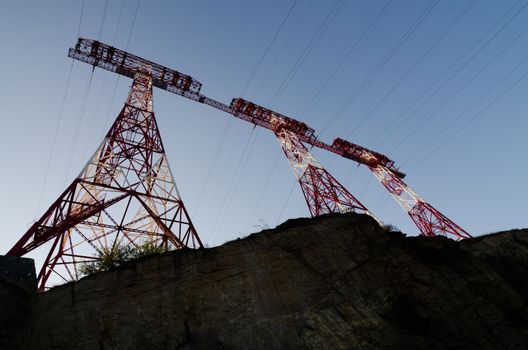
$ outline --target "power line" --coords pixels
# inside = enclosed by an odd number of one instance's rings
[[[270,42],[259,60],[252,73],[245,85],[240,95],[243,96],[250,85],[260,67],[277,39],[285,24],[289,18],[298,1],[299,0],[294,0],[285,16],[281,22],[277,30],[273,36]],[[198,198],[197,208],[200,204],[201,198],[208,183],[213,170],[216,164],[219,154],[221,148],[223,148],[224,143],[227,133],[230,128],[231,124],[231,118],[228,118],[224,126],[223,131],[220,138],[214,153],[213,159],[209,166],[205,180],[200,190]],[[235,177],[237,177],[239,168],[238,165],[235,173]],[[247,144],[246,147],[249,145],[253,131],[252,132]],[[246,150],[244,148],[244,153]],[[216,220],[215,223],[216,226]]]
[[[271,48],[275,42],[284,25],[290,16],[292,12],[298,1],[299,0],[294,0],[291,5],[286,15],[283,19],[274,35],[272,39],[266,48],[263,54],[259,60],[248,80],[245,85],[242,91],[241,96],[243,96],[256,74],[263,62],[265,58],[268,54]]]
[[[438,133],[433,138],[423,145],[419,152],[418,152],[404,162],[407,163],[418,154],[429,146],[452,126],[456,122],[459,120],[478,104],[517,70],[517,69],[528,61],[528,56],[527,56],[497,82],[491,85],[491,87],[472,104],[468,107]],[[507,94],[511,89],[517,85],[528,76],[528,72],[525,73],[502,92],[498,95],[487,104],[480,111],[476,113],[465,123],[456,130],[453,134],[448,137],[413,166],[413,170],[420,164],[428,158],[431,154],[435,152],[456,136],[459,132],[484,113],[501,98]]]
[[[62,100],[60,107],[58,116],[53,135],[51,149],[48,158],[47,163],[44,174],[44,177],[41,190],[37,207],[36,216],[40,212],[40,208],[42,203],[44,191],[46,186],[50,167],[52,158],[55,150],[57,137],[60,126],[62,119],[63,113],[71,78],[74,62],[73,58],[72,60],[67,78],[66,84]]]
[[[234,198],[238,192],[239,187],[238,185],[242,180],[244,175],[247,168],[247,165],[250,159],[259,134],[260,129],[257,129],[254,135],[250,135],[251,142],[248,149],[246,145],[247,151],[244,158],[243,155],[244,160],[240,168],[240,171],[235,171],[235,173],[239,173],[238,178],[236,178],[233,189],[229,193],[225,211],[226,215],[221,216],[220,222],[218,227],[220,230],[223,226],[226,217],[230,210],[231,205]]]
[[[85,0],[82,0],[81,6],[80,17],[78,28],[77,35],[77,37],[80,37],[80,34],[82,22],[84,10],[85,2]]]
[[[272,63],[261,82],[254,93],[253,99],[269,76],[290,41],[295,33],[300,24],[304,18],[312,2],[311,0],[307,2],[307,4],[297,21],[293,27],[293,29],[275,57]],[[274,159],[273,164],[269,171],[265,182],[260,193],[256,204],[251,215],[250,214],[250,219],[247,225],[249,226],[253,221],[257,212],[261,205],[264,197],[268,190],[271,180],[272,176],[276,169],[280,156],[283,152],[279,151]]]
[[[311,53],[311,52],[327,29],[337,13],[341,7],[344,3],[344,0],[337,0],[334,5],[324,19],[312,37],[308,44],[303,50],[301,54],[292,67],[280,85],[278,89],[268,103],[268,105],[273,106],[282,95],[287,87]]]
[[[136,6],[133,19],[129,33],[125,47],[125,51],[127,51],[133,32],[135,24],[137,17],[138,11],[140,6],[141,0],[138,0],[136,4]]]
[[[64,110],[65,103],[67,96],[70,84],[74,64],[74,60],[72,57],[71,63],[67,77],[66,83],[61,103],[57,120],[54,131],[52,140],[52,144],[48,158],[46,167],[44,173],[44,177],[39,197],[37,208],[35,215],[36,216],[39,214],[48,177],[52,158],[55,151],[57,137],[61,122]],[[83,0],[81,5],[77,35],[79,38],[81,28],[84,10],[84,0]]]
[[[416,61],[412,62],[409,67],[392,86],[370,110],[363,119],[365,120],[370,118],[374,113],[392,94],[420,65],[426,56],[430,54],[435,47],[440,43],[467,12],[473,7],[477,0],[472,0],[463,10],[441,34],[440,37],[433,41],[419,57]],[[404,62],[410,62],[412,57],[413,57],[417,54],[413,51]],[[432,41],[427,35],[422,42]],[[444,22],[446,18],[442,18],[439,22]]]
[[[429,4],[420,14],[417,18],[385,55],[375,68],[362,82],[359,87],[354,90],[354,91],[341,107],[336,112],[333,116],[322,129],[320,135],[322,135],[340,118],[353,102],[364,90],[376,76],[385,66],[405,43],[408,39],[437,5],[440,0],[432,0]],[[356,130],[367,120],[364,117],[359,123]],[[349,133],[349,137],[353,132],[354,130]]]
[[[96,102],[93,116],[92,116],[90,124],[88,131],[88,137],[86,141],[86,144],[84,152],[83,159],[86,159],[89,151],[90,142],[93,135],[92,131],[94,127],[96,117],[99,109],[100,103],[106,80],[107,75],[104,75]],[[107,14],[109,1],[106,0],[99,32],[98,39],[100,42],[104,30],[104,26]],[[121,12],[120,15],[121,17]]]
[[[514,43],[523,35],[528,31],[528,27],[527,27],[522,31],[505,46],[494,56],[479,70],[469,79],[455,91],[451,94],[449,98],[440,105],[436,110],[431,113],[419,123],[392,149],[394,150],[398,148],[424,125],[440,112],[443,108],[451,102],[456,96],[471,83],[487,68],[492,64]],[[509,20],[507,23],[511,23]],[[438,136],[438,134],[434,134],[437,136]]]
[[[275,158],[273,162],[273,164],[260,193],[255,207],[251,215],[250,214],[250,219],[248,223],[248,226],[252,223],[255,218],[255,216],[262,203],[264,197],[267,192],[268,194],[268,189],[271,182],[272,176],[274,173],[278,164],[279,159],[283,152],[282,151],[278,151]]]
[[[211,162],[207,172],[205,180],[202,185],[198,196],[194,206],[196,212],[200,206],[202,198],[206,185],[209,181],[212,173],[212,169],[215,167],[219,154],[220,150],[223,146],[226,135],[229,129],[229,122],[226,122],[223,129],[222,133],[214,153],[212,162]]]
[[[260,90],[265,82],[268,78],[278,62],[279,59],[288,45],[293,36],[296,32],[300,24],[304,18],[310,7],[312,3],[312,0],[309,0],[304,10],[301,14],[296,23],[294,24],[293,29],[288,37],[284,42],[279,51],[275,57],[272,63],[269,67],[260,83],[257,87],[252,96],[252,100],[254,100]]]
[[[432,90],[434,86],[442,80],[450,71],[454,69],[457,65],[486,35],[493,30],[496,25],[501,22],[504,17],[522,0],[519,0],[508,8],[493,24],[489,26],[487,30],[475,41],[445,70],[409,105],[395,118],[398,120],[409,111],[425,96]],[[397,126],[393,129],[385,140],[380,143],[381,146],[384,143],[406,123],[420,109],[426,104],[424,102],[410,114]],[[465,65],[469,64],[472,58],[466,61]],[[452,74],[447,80],[453,79],[454,75]],[[480,52],[483,47],[482,44],[480,49],[476,50]],[[437,90],[430,96],[433,96],[438,90]]]
[[[292,185],[289,192],[284,204],[281,209],[281,210],[277,219],[276,225],[278,225],[283,215],[287,205],[290,199],[294,189],[296,186],[298,182],[296,178]]]
[[[418,61],[411,65],[410,70],[406,72],[393,88],[394,89],[414,71],[418,66],[421,61],[444,39],[458,23],[470,10],[475,4],[477,0],[471,0],[467,5],[461,12],[452,22],[448,27],[448,28],[441,33],[440,37],[433,41],[433,42],[424,52],[418,60]],[[398,120],[403,114],[400,114],[397,118],[390,122],[385,128],[379,135],[372,140],[375,142],[381,138]],[[379,106],[388,96],[384,96],[375,108],[376,110]],[[392,90],[388,93],[391,94]]]
[[[227,202],[229,197],[231,197],[235,186],[237,185],[236,181],[238,178],[238,172],[242,164],[245,160],[245,155],[249,148],[253,135],[255,128],[252,128],[252,131],[247,139],[244,147],[242,156],[238,158],[238,162],[230,182],[228,188],[227,194],[223,198],[223,200],[220,206],[219,212],[212,226],[212,230],[213,232],[222,215],[226,214],[225,206]]]
[[[105,134],[109,119],[109,118],[114,101],[116,93],[120,78],[120,75],[118,75],[115,81],[115,83],[111,97],[110,103],[107,112],[104,125],[103,131]],[[125,51],[127,50],[132,36],[137,17],[138,12],[140,5],[141,0],[137,0],[136,6],[133,18],[127,39],[125,47]],[[120,22],[120,18],[119,20],[114,33],[114,41],[115,41],[119,26]],[[124,0],[123,1],[120,12],[119,19],[123,10]]]
[[[107,12],[108,6],[108,0],[106,0],[105,3],[104,12],[103,10],[103,15],[99,32],[98,37],[99,42],[101,40],[104,26]]]
[[[66,186],[69,174],[71,164],[73,157],[74,151],[76,147],[79,133],[82,122],[85,112],[87,102],[94,73],[94,69],[92,69],[90,75],[86,91],[77,122],[76,128],[70,149],[69,156],[65,172],[65,177],[63,182],[63,186]]]
[[[275,95],[271,99],[269,104],[272,105],[282,94],[286,88],[289,83],[293,78],[307,58],[334,18],[338,11],[344,3],[344,0],[337,0],[334,4],[330,11],[324,19],[309,42],[280,86]],[[242,171],[243,173],[245,170],[245,164]]]
[[[385,3],[377,13],[365,30],[359,32],[354,35],[346,46],[343,57],[335,62],[333,69],[326,73],[323,81],[318,84],[319,88],[311,96],[308,103],[303,110],[298,113],[300,115],[305,115],[309,110],[324,94],[329,84],[334,81],[334,79],[337,74],[348,62],[352,55],[368,37],[374,28],[382,19],[386,13],[392,0],[387,0]],[[371,16],[366,16],[365,20],[360,27],[361,29],[367,24],[367,19]],[[379,2],[378,5],[382,3],[383,2]]]

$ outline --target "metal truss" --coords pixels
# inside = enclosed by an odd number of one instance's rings
[[[338,213],[355,212],[367,214],[373,216],[363,204],[350,193],[325,169],[324,169],[297,137],[295,133],[283,127],[280,127],[274,132],[287,158],[300,185],[310,212],[312,216],[316,216],[327,213]]]
[[[49,251],[38,275],[39,291],[50,287],[47,283],[51,275],[55,275],[65,282],[76,280],[82,276],[79,269],[83,264],[97,261],[103,253],[114,250],[126,245],[136,247],[147,242],[172,250],[185,247],[196,248],[202,247],[202,243],[191,221],[182,201],[169,166],[152,107],[152,67],[143,64],[137,71],[126,103],[101,144],[79,175],[42,216],[9,251],[8,255],[22,256],[49,242]]]
[[[403,182],[399,177],[382,165],[369,168],[377,178],[386,188],[401,206],[408,214],[419,229],[422,235],[429,236],[441,235],[457,239],[471,238],[471,235],[432,206],[426,202],[416,193]]]

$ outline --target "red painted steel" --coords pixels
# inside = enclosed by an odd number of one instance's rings
[[[457,238],[472,237],[466,232],[422,199],[400,179],[406,176],[395,166],[393,161],[384,155],[366,148],[338,138],[330,145],[317,139],[312,128],[301,122],[240,98],[233,99],[229,106],[201,94],[201,84],[192,78],[187,76],[193,88],[191,89],[180,81],[174,84],[169,84],[172,80],[164,78],[164,72],[172,71],[167,68],[96,41],[80,38],[75,48],[70,49],[69,56],[82,61],[129,77],[137,66],[147,65],[156,66],[157,78],[153,80],[154,85],[158,87],[190,99],[210,106],[230,114],[238,118],[275,132],[278,126],[293,133],[299,141],[334,153],[367,166],[411,217],[423,235],[445,235]],[[177,73],[180,76],[186,76],[181,73]],[[125,63],[128,59],[132,63]],[[171,78],[175,73],[171,73]]]
[[[77,280],[81,275],[80,269],[82,264],[96,261],[101,254],[125,246],[137,246],[147,242],[170,249],[202,247],[202,243],[188,215],[171,173],[152,107],[152,85],[151,66],[143,65],[137,67],[127,101],[102,143],[81,173],[44,214],[23,236],[7,254],[21,257],[47,243],[52,243],[38,276],[39,290],[49,288],[48,282],[52,273],[65,281]]]
[[[304,145],[297,137],[295,133],[283,127],[278,127],[275,131],[275,133],[300,185],[312,217],[328,213],[335,213],[356,212],[371,215],[367,208],[341,185],[327,170],[322,167]]]

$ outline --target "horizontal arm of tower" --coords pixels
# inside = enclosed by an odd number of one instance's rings
[[[72,58],[89,64],[95,67],[99,67],[118,74],[126,76],[133,79],[138,71],[149,73],[152,77],[153,86],[187,97],[199,94],[202,84],[192,77],[145,59],[94,40],[79,38],[75,47],[69,50],[68,56]]]
[[[452,221],[423,199],[398,177],[392,171],[381,165],[373,167],[369,167],[372,172],[408,214],[419,229],[422,235],[431,236],[444,235],[458,240],[472,237],[469,233]]]
[[[249,101],[239,98],[233,99],[230,105],[215,100],[201,94],[200,92],[202,84],[190,76],[97,41],[88,39],[79,38],[75,47],[69,50],[69,57],[118,74],[133,78],[138,71],[146,72],[152,75],[152,84],[159,88],[215,108],[258,126],[268,129],[274,132],[280,128],[284,128],[295,133],[302,142],[331,152],[369,167],[382,165],[402,179],[405,175],[396,168],[393,161],[379,153],[341,139],[336,139],[331,145],[318,140],[314,134],[315,130],[302,122],[273,111]]]
[[[6,255],[15,256],[22,256],[50,240],[91,216],[106,209],[110,206],[124,199],[128,194],[126,193],[108,201],[97,202],[90,204],[86,204],[70,201],[70,205],[77,205],[77,210],[70,210],[67,216],[59,214],[61,202],[63,203],[67,194],[74,190],[78,182],[74,181],[67,189],[48,210],[41,219],[34,223],[19,241],[8,251]],[[49,218],[51,223],[43,225]]]

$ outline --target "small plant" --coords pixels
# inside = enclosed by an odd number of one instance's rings
[[[262,230],[265,230],[270,228],[266,221],[263,219],[258,219],[259,223],[252,226],[258,228]]]
[[[155,241],[145,241],[136,246],[124,245],[116,245],[112,247],[106,247],[102,248],[94,261],[80,263],[77,269],[78,273],[82,276],[86,276],[98,272],[107,271],[122,264],[122,263],[138,259],[150,255],[164,252],[167,250],[164,244],[157,245]]]
[[[130,255],[129,260],[133,260],[138,259],[142,257],[154,254],[159,254],[163,253],[167,251],[166,246],[162,244],[158,246],[155,241],[146,241],[136,247],[133,247],[130,251]]]
[[[400,232],[400,231],[396,226],[391,224],[388,224],[383,226],[383,229],[389,232]]]

